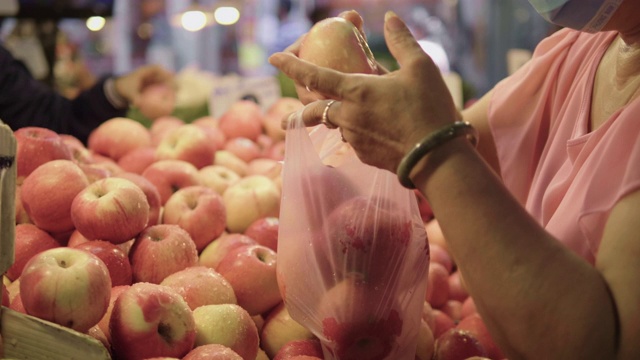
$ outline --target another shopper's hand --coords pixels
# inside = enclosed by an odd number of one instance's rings
[[[385,19],[384,33],[388,49],[401,66],[399,70],[384,75],[346,74],[326,68],[322,68],[300,59],[292,53],[277,53],[270,58],[270,62],[298,83],[336,101],[329,109],[327,115],[329,121],[339,127],[345,140],[351,144],[362,161],[371,165],[395,172],[401,159],[418,141],[435,130],[457,119],[458,115],[452,98],[438,68],[418,44],[404,23],[394,13],[388,13]],[[320,100],[308,104],[301,113],[307,127],[319,124],[329,100]]]
[[[127,74],[120,76],[115,79],[115,87],[118,94],[126,100],[130,105],[137,106],[142,92],[147,86],[161,83],[173,85],[174,75],[173,73],[158,65],[144,65],[134,70]]]

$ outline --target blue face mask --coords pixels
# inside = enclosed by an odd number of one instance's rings
[[[596,32],[602,29],[610,19],[617,9],[623,0],[528,0],[538,12],[548,21],[557,25],[587,32]]]

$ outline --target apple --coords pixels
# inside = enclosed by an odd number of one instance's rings
[[[71,247],[75,247],[81,244],[92,240],[87,239],[84,235],[83,235],[76,229],[71,233],[67,242],[66,246]]]
[[[134,283],[141,282],[146,282],[158,284],[168,276],[174,273],[197,264],[198,260],[198,255],[195,244],[188,233],[178,225],[172,224],[159,224],[145,228],[136,238],[130,250],[129,255],[132,267]]]
[[[284,159],[285,145],[285,141],[275,141],[269,148],[265,150],[265,157],[271,159],[279,161],[283,161]]]
[[[216,150],[216,144],[209,138],[204,130],[195,125],[190,124],[186,124],[175,129],[165,137],[157,146],[155,156],[158,160],[181,160],[189,162],[199,169],[205,166],[213,164]]]
[[[60,159],[69,160],[73,159],[72,154],[60,136],[52,130],[40,127],[26,127],[15,130],[14,134],[16,141],[16,157],[17,175],[18,179],[26,177],[34,170],[41,165],[52,160],[56,160]]]
[[[78,163],[78,165],[83,172],[84,172],[90,184],[98,180],[106,178],[112,175],[112,173],[109,169],[99,165],[92,164]]]
[[[231,170],[242,177],[248,174],[248,164],[243,160],[236,155],[231,152],[223,149],[216,151],[214,162],[213,165],[223,166]]]
[[[219,304],[237,304],[237,300],[231,284],[220,274],[213,269],[203,266],[192,266],[179,271],[166,277],[160,284],[172,288],[182,296],[192,310],[204,305]]]
[[[449,299],[442,305],[437,308],[442,311],[446,314],[457,324],[462,318],[462,302],[454,299]]]
[[[200,252],[210,243],[222,234],[226,227],[226,209],[221,195],[214,190],[208,187],[200,185],[195,185],[182,188],[172,194],[165,204],[163,212],[162,223],[167,224],[177,224],[188,232],[196,245],[196,249]]]
[[[208,137],[211,139],[218,149],[223,147],[226,141],[226,137],[224,133],[220,129],[218,125],[218,119],[212,116],[207,115],[202,117],[198,118],[191,122],[191,124],[198,126],[206,132]]]
[[[445,251],[449,252],[448,246],[445,238],[441,228],[440,227],[437,218],[425,223],[425,230],[427,234],[428,242],[429,240],[430,245],[438,245],[442,247]]]
[[[264,133],[263,133],[258,136],[258,137],[255,142],[258,146],[260,150],[260,157],[264,157],[265,153],[265,151],[273,145],[274,141],[271,137]]]
[[[77,163],[82,164],[89,164],[93,162],[93,158],[91,152],[80,139],[72,135],[66,134],[58,134],[63,142],[67,147],[71,154],[72,159]]]
[[[256,326],[249,313],[239,305],[235,304],[215,304],[201,306],[193,310],[193,316],[195,320],[196,330],[196,336],[195,345],[200,346],[208,344],[218,344],[223,345],[233,350],[245,360],[250,360],[255,359],[258,353],[259,343],[259,338]]]
[[[474,356],[486,357],[487,355],[486,351],[476,337],[469,332],[453,328],[444,333],[436,339],[433,360],[450,360],[467,359]]]
[[[27,176],[21,186],[20,195],[24,209],[33,223],[40,228],[51,233],[63,233],[74,229],[71,213],[72,203],[75,197],[89,185],[87,177],[77,164],[70,160],[52,160],[38,167]]]
[[[248,163],[251,161],[260,157],[262,152],[260,146],[254,141],[244,137],[237,137],[229,139],[225,143],[223,149],[235,155],[246,163]]]
[[[298,55],[301,59],[306,60],[320,66],[347,73],[357,73],[374,74],[378,73],[376,62],[364,36],[352,22],[341,17],[329,17],[315,23],[301,41]],[[324,98],[321,94],[314,93],[317,99]]]
[[[294,357],[303,355],[316,357],[322,359],[324,358],[321,342],[316,338],[311,339],[306,339],[292,340],[284,344],[275,355],[272,360],[290,360]]]
[[[99,321],[105,313],[109,303],[111,283],[107,267],[99,258],[88,252],[77,249],[65,247],[60,247],[47,250],[33,256],[26,264],[20,278],[20,296],[25,309],[30,315],[68,327],[81,332],[85,332]]]
[[[455,264],[451,256],[447,250],[441,245],[436,243],[429,243],[430,260],[435,263],[438,263],[444,266],[448,273],[450,274],[453,272]]]
[[[128,257],[124,250],[111,242],[99,240],[91,240],[75,246],[76,249],[87,251],[95,255],[103,261],[107,267],[111,280],[112,286],[128,285],[132,285],[132,271],[130,262]]]
[[[274,216],[260,218],[251,223],[244,232],[244,235],[248,236],[253,239],[259,244],[267,247],[277,252],[278,235],[279,231],[279,217]]]
[[[474,336],[486,351],[486,356],[491,359],[504,359],[505,357],[500,349],[493,339],[483,320],[479,314],[476,313],[462,319],[456,326],[457,330],[467,331]]]
[[[280,207],[280,191],[274,181],[263,175],[250,175],[241,179],[226,190],[223,195],[223,199],[227,213],[227,227],[228,231],[242,233],[256,220],[263,217],[278,216]]]
[[[221,165],[209,165],[200,169],[198,175],[200,183],[214,190],[219,194],[223,194],[229,186],[240,180],[241,176],[229,168]]]
[[[263,112],[258,104],[250,100],[237,100],[231,104],[227,110],[218,118],[218,126],[228,139],[239,137],[244,137],[249,139],[255,141],[259,135],[263,132],[262,126]]]
[[[445,267],[440,264],[432,261],[429,265],[427,282],[427,286],[425,298],[434,308],[438,308],[446,303],[449,298],[449,282],[448,280],[449,274]]]
[[[255,240],[243,234],[236,233],[232,234],[224,233],[222,235],[213,241],[203,249],[199,256],[198,264],[204,266],[211,268],[215,270],[227,253],[236,248],[246,245],[253,245],[258,243]]]
[[[170,116],[165,116],[159,117],[153,121],[149,129],[151,137],[151,146],[156,147],[164,138],[166,136],[179,127],[185,124],[183,120],[177,117],[169,115]]]
[[[111,335],[109,325],[113,308],[115,301],[122,292],[130,287],[130,285],[117,285],[111,287],[109,303],[106,311],[104,315],[96,325],[98,327],[101,329],[107,339],[110,345],[111,343]]]
[[[154,83],[144,87],[139,97],[134,104],[144,116],[152,120],[165,116],[171,115],[174,110],[176,102],[176,91],[172,85],[164,83]]]
[[[421,320],[418,338],[416,352],[416,360],[432,360],[435,345],[435,341],[433,333],[431,329],[425,320]]]
[[[434,326],[433,330],[434,338],[437,339],[443,334],[456,326],[455,321],[448,315],[442,311],[438,309],[433,309],[432,312],[434,319]]]
[[[291,317],[284,303],[283,301],[269,312],[265,320],[262,331],[260,333],[260,343],[262,348],[271,359],[277,355],[286,344],[296,341],[307,340],[311,341],[316,339],[315,335],[307,328],[303,326]]]
[[[14,262],[5,273],[6,277],[10,280],[13,281],[19,278],[23,270],[26,263],[35,255],[43,251],[61,246],[50,234],[43,230],[32,224],[19,224],[15,227],[14,250]]]
[[[432,333],[435,328],[435,316],[433,312],[433,309],[430,304],[426,301],[423,302],[422,319],[425,321],[432,331]]]
[[[282,162],[273,159],[265,158],[258,158],[253,160],[248,163],[248,175],[263,175],[268,177],[272,179],[276,179],[277,177],[281,176],[282,172]]]
[[[275,101],[272,105],[269,106],[263,119],[263,128],[265,129],[265,133],[275,141],[281,141],[285,139],[286,133],[281,124],[283,119],[290,114],[302,108],[304,105],[298,98],[290,97],[281,97]]]
[[[164,205],[171,195],[176,191],[181,188],[194,185],[200,185],[198,170],[193,164],[183,160],[160,160],[153,163],[144,170],[141,175],[155,185],[160,195],[161,204]]]
[[[464,283],[464,280],[460,271],[455,271],[448,276],[449,287],[449,298],[457,301],[464,302],[469,295],[469,294]]]
[[[260,244],[242,246],[228,252],[221,260],[216,269],[231,285],[236,296],[238,305],[242,306],[252,316],[264,313],[279,304],[282,300],[278,285],[276,274],[276,252]]]
[[[141,174],[146,168],[157,160],[156,155],[156,148],[153,146],[147,146],[134,149],[130,151],[121,157],[117,162],[118,166],[124,171],[139,174]]]
[[[134,149],[141,147],[146,147],[151,146],[151,137],[148,129],[139,122],[130,118],[120,117],[115,117],[104,122],[91,132],[88,139],[87,147],[93,152],[107,157],[117,162],[123,156]]]
[[[399,338],[403,331],[404,321],[402,313],[393,299],[385,299],[385,306],[381,307],[382,302],[388,292],[387,288],[372,286],[367,283],[362,275],[353,273],[326,291],[320,300],[316,313],[320,322],[323,345],[333,353],[336,358],[363,359],[374,359],[397,358]]]
[[[111,177],[94,182],[81,191],[74,199],[70,210],[72,219],[76,229],[89,240],[106,240],[118,244],[128,241],[144,230],[148,223],[150,207],[145,194],[135,183],[123,178]]]
[[[149,218],[147,226],[155,225],[159,223],[162,206],[159,192],[156,186],[146,178],[139,174],[128,172],[124,172],[119,174],[114,175],[114,177],[123,178],[132,182],[138,186],[142,190],[146,197],[149,208]]]
[[[207,344],[205,345],[197,346],[186,355],[182,360],[243,360],[243,358],[234,351],[228,347],[220,344]]]
[[[112,175],[117,174],[124,172],[124,170],[118,165],[117,161],[101,154],[93,153],[92,157],[94,161],[90,164],[95,168],[99,168],[103,169],[107,171]]]
[[[474,299],[470,296],[469,296],[462,303],[461,316],[464,320],[464,318],[471,315],[477,313],[476,305],[475,304]]]
[[[187,304],[181,296],[171,288],[155,284],[140,282],[132,285],[120,293],[114,303],[109,324],[114,355],[119,359],[128,360],[148,359],[154,357],[171,357],[182,358],[193,348],[196,335],[196,328],[193,314]]]

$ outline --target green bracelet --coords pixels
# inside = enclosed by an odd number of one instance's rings
[[[440,129],[429,135],[416,144],[413,149],[406,154],[401,161],[397,169],[397,175],[400,182],[404,187],[415,190],[415,186],[409,177],[412,170],[421,159],[434,149],[450,140],[465,135],[475,147],[477,140],[478,132],[470,123],[462,121],[457,121]]]

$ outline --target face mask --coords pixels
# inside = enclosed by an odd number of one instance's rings
[[[610,19],[617,9],[623,0],[528,0],[538,12],[548,21],[557,25],[587,32],[596,32],[602,29]]]

